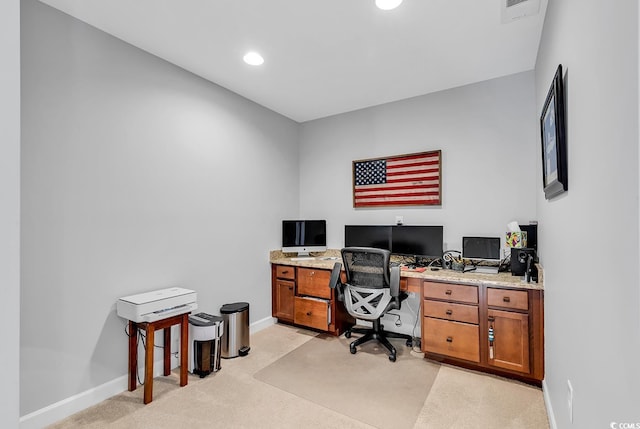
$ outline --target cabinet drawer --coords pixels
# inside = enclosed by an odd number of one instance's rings
[[[474,362],[480,362],[479,343],[479,327],[475,325],[451,321],[447,321],[426,317],[424,321],[424,328],[423,335],[425,343],[425,351],[462,359]]]
[[[425,300],[424,303],[424,316],[455,321],[477,324],[479,319],[478,312],[478,307],[470,305],[452,303],[439,301]]]
[[[476,304],[478,303],[478,288],[474,286],[454,284],[429,282],[425,281],[424,284],[424,297],[428,298],[453,301]]]
[[[294,323],[310,327],[321,330],[327,330],[330,323],[330,311],[329,302],[300,297],[296,297],[294,307]]]
[[[276,265],[276,277],[278,278],[287,279],[291,279],[291,280],[295,279],[295,268],[291,266]]]
[[[331,273],[329,270],[323,270],[303,268],[298,268],[298,284],[297,293],[300,295],[304,295],[318,297],[327,299],[331,299],[331,290],[329,286],[329,282]]]
[[[528,295],[527,291],[523,290],[488,288],[487,291],[487,304],[491,307],[498,307],[521,310],[528,310]]]

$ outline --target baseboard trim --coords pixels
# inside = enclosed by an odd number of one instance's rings
[[[542,386],[544,402],[546,407],[549,423],[550,429],[557,429],[557,426],[551,403],[551,400],[549,396],[547,387],[546,380],[542,380]]]
[[[20,418],[20,429],[39,429],[64,419],[76,413],[101,402],[125,391],[128,389],[128,375],[124,375],[101,385],[65,399],[26,415]],[[277,319],[271,317],[267,317],[250,324],[250,334],[253,334],[275,324]],[[161,376],[163,371],[163,360],[158,360],[154,362],[154,377]],[[172,369],[178,368],[178,359],[172,355]],[[144,372],[144,366],[140,370],[143,375]]]
[[[39,429],[45,427],[63,419],[75,413],[94,405],[122,392],[127,390],[128,380],[128,376],[125,375],[86,391],[70,397],[24,416],[20,417],[20,429]]]
[[[277,320],[276,318],[271,317],[267,317],[250,324],[250,334],[253,334],[267,328],[268,327],[273,325],[276,324]]]

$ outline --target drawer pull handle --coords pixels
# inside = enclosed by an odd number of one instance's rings
[[[311,316],[313,314],[311,312],[307,312],[306,314],[307,316]]]
[[[453,342],[453,338],[451,337],[447,337],[446,341],[449,343],[452,343]]]
[[[284,270],[283,272],[282,270],[282,274],[287,274],[290,272],[288,270]]]
[[[311,271],[310,274],[310,276],[314,276],[315,275],[315,271]]]
[[[452,296],[452,291],[450,290],[446,290],[445,294],[450,296],[451,294]]]
[[[446,310],[446,314],[449,316],[453,315],[452,314],[452,310]]]
[[[504,298],[503,296],[503,302],[509,303],[510,302],[510,298],[509,296],[505,296]]]
[[[293,286],[289,286],[288,288],[289,290],[293,290]]]

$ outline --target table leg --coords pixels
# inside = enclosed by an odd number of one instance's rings
[[[184,386],[187,385],[188,377],[187,371],[188,367],[188,352],[189,354],[188,345],[188,315],[186,312],[182,317],[180,325],[181,329],[181,333],[180,344],[181,348],[180,355],[181,360],[180,365],[180,386]]]
[[[136,390],[137,386],[137,381],[136,377],[137,371],[137,360],[138,328],[136,323],[132,321],[129,321],[129,355],[128,359],[129,363],[129,377],[128,390],[132,391]]]
[[[170,375],[171,371],[171,327],[164,328],[164,376]]]
[[[154,348],[155,340],[154,338],[155,328],[152,323],[147,323],[146,330],[146,339],[145,362],[145,373],[144,396],[143,404],[149,404],[152,400],[153,378]]]

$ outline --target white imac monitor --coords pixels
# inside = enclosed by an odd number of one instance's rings
[[[497,274],[499,269],[501,258],[500,237],[462,237],[462,259],[469,260],[475,265],[475,272]],[[487,264],[478,264],[482,262]]]
[[[300,256],[308,256],[310,252],[321,252],[326,251],[327,247],[326,242],[326,220],[283,220],[282,225],[282,252],[287,253],[296,253]]]

